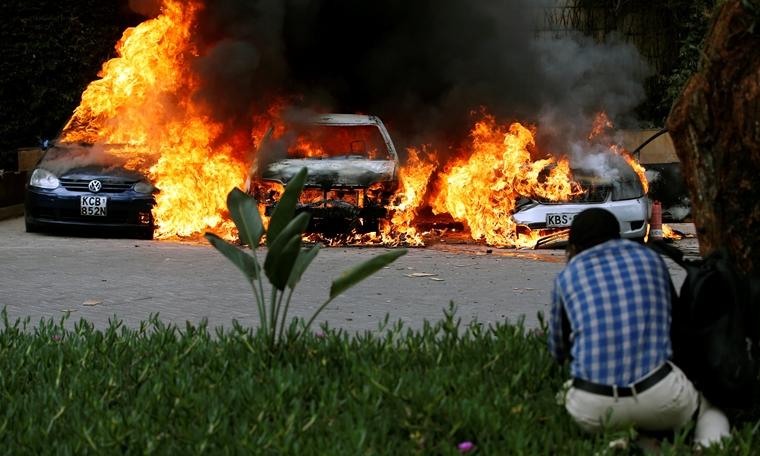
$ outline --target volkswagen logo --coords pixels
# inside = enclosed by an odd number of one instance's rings
[[[96,193],[100,191],[102,188],[102,183],[98,180],[91,180],[88,185],[88,189],[92,192]]]

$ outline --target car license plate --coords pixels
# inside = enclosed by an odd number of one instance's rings
[[[546,224],[547,228],[569,227],[572,223],[575,213],[551,213],[546,215]]]
[[[80,214],[84,216],[107,216],[107,197],[103,196],[81,196],[80,205]]]

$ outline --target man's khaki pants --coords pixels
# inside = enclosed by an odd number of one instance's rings
[[[686,425],[693,416],[699,405],[699,393],[681,370],[673,364],[673,369],[666,377],[645,391],[634,396],[618,398],[586,392],[570,386],[565,397],[565,408],[583,430],[590,432],[598,431],[605,427],[622,428],[633,426],[640,430],[651,431],[677,430]],[[695,434],[695,441],[706,446],[717,441],[729,434],[728,422],[720,410],[710,406],[703,398]]]
[[[679,429],[688,423],[698,406],[698,392],[680,369],[673,365],[673,370],[656,384],[643,392],[629,397],[613,397],[591,393],[572,387],[567,392],[565,403],[566,409],[582,429],[590,432],[597,431],[604,427],[620,428],[632,425],[639,429],[651,431],[659,431]]]

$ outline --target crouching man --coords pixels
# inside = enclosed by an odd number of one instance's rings
[[[549,345],[552,354],[558,362],[570,361],[572,380],[565,396],[565,408],[583,430],[594,433],[604,427],[621,428],[632,426],[645,431],[663,431],[676,430],[686,425],[699,406],[699,394],[681,370],[668,360],[671,356],[670,329],[671,312],[670,279],[666,265],[655,252],[637,243],[620,238],[619,225],[614,215],[604,209],[588,209],[575,216],[571,227],[567,252],[568,264],[557,276],[552,297],[550,322]],[[710,437],[697,435],[694,440]]]

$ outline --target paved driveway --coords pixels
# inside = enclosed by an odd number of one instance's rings
[[[22,218],[0,221],[0,307],[6,307],[10,318],[59,318],[69,313],[73,320],[84,318],[103,328],[114,315],[132,327],[157,312],[164,321],[182,324],[187,320],[196,323],[205,318],[211,326],[229,326],[233,318],[245,325],[256,325],[258,320],[249,287],[237,269],[206,243],[68,237],[25,233]],[[563,266],[564,256],[562,251],[520,251],[488,248],[484,246],[439,244],[428,248],[411,249],[407,255],[335,300],[322,315],[321,321],[351,331],[374,330],[388,313],[391,321],[401,320],[410,327],[420,328],[425,320],[439,320],[451,299],[458,307],[458,314],[466,323],[475,318],[484,323],[524,318],[528,326],[536,326],[536,312],[546,310],[553,278]],[[384,252],[383,248],[329,248],[322,251],[307,272],[294,297],[291,314],[306,318],[327,296],[331,280],[348,267],[370,256]],[[415,273],[436,274],[432,276],[414,277]],[[682,274],[676,270],[676,280],[682,280]]]

